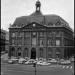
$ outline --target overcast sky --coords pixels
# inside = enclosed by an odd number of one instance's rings
[[[1,28],[5,29],[3,30],[8,30],[10,22],[12,25],[14,21],[15,21],[16,17],[24,16],[32,14],[35,10],[35,4],[37,0],[1,0]],[[41,12],[44,14],[55,14],[60,16],[69,23],[70,27],[74,30],[74,0],[40,0],[41,4]]]

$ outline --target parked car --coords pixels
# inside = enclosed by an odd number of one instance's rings
[[[60,64],[63,65],[67,65],[71,64],[71,61],[69,60],[63,60],[65,61],[61,61]]]
[[[64,59],[60,59],[60,62],[65,61]]]
[[[8,61],[9,64],[13,64],[14,63],[10,58]]]
[[[47,61],[49,64],[52,59],[53,58],[51,58],[50,57]]]
[[[50,62],[51,63],[55,64],[55,63],[59,62],[55,59],[51,59]]]
[[[60,59],[59,62],[60,65],[61,63],[62,62],[66,61],[64,59]]]
[[[39,58],[39,61],[43,61],[43,58]]]
[[[31,60],[27,57],[25,57],[25,59],[26,61]]]
[[[8,63],[17,63],[18,61],[19,60],[15,57],[12,57],[8,59]]]
[[[38,65],[42,65],[43,61],[37,61],[36,65],[37,64]]]
[[[24,58],[20,58],[18,61],[19,64],[23,64],[25,61],[25,59]]]
[[[45,66],[46,65],[50,65],[52,63],[45,62],[43,62],[40,64]]]
[[[70,59],[71,62],[74,62],[74,57],[73,55]]]
[[[26,62],[24,63],[27,64],[32,65],[32,64],[37,62],[33,59],[31,59]]]
[[[18,61],[18,59],[16,58],[12,58],[14,59],[10,59],[14,62],[12,63],[17,63]]]

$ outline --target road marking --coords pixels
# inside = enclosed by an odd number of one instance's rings
[[[72,66],[69,68],[72,69]]]
[[[72,69],[72,66],[62,66],[63,70],[64,68],[69,69],[67,68]]]

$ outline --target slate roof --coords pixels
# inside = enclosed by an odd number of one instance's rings
[[[33,12],[35,13],[30,14],[32,15],[26,16],[17,17],[15,21],[11,27],[22,27],[33,22],[40,23],[38,24],[44,25],[49,27],[54,25],[57,26],[65,26],[70,28],[68,23],[59,16],[57,15],[52,14],[48,15],[44,15],[40,12]]]
[[[54,14],[47,15],[43,15],[40,10],[39,12],[35,11],[35,12],[28,16],[25,16],[17,17],[13,24],[12,24],[10,28],[17,27],[22,27],[29,24],[33,22],[35,22],[39,24],[44,25],[48,27],[56,25],[54,26],[64,26],[70,28],[68,23],[63,19],[59,16]]]

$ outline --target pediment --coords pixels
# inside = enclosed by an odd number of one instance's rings
[[[37,29],[42,28],[46,28],[46,26],[38,24],[39,23],[34,22],[32,23],[31,23],[21,28],[26,29]]]

